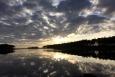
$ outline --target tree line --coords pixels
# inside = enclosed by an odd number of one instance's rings
[[[50,48],[54,49],[61,50],[60,52],[72,54],[83,56],[89,56],[101,58],[106,59],[114,59],[115,61],[115,56],[114,58],[115,54],[115,35],[114,37],[102,38],[95,39],[89,40],[84,40],[72,42],[60,44],[48,45],[44,46],[44,48]]]

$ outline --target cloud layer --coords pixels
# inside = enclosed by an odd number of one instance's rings
[[[97,33],[103,31],[114,31],[115,29],[114,25],[115,21],[115,16],[114,14],[115,10],[114,6],[115,1],[113,0],[1,0],[0,3],[0,43],[8,43],[16,41],[38,40],[43,38],[47,38],[57,36],[63,36],[63,37],[74,33],[75,35],[80,34],[86,34]]]

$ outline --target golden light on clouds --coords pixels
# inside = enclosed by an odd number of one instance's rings
[[[26,48],[30,46],[35,46],[42,47],[46,45],[58,44],[71,42],[83,40],[88,40],[100,38],[106,37],[110,37],[115,35],[115,31],[113,30],[110,31],[108,28],[108,31],[103,31],[96,33],[90,34],[92,33],[88,34],[77,34],[73,33],[69,34],[68,35],[64,37],[60,36],[56,36],[47,38],[44,39],[44,38],[37,40],[29,40],[27,41],[23,40],[18,42],[12,43],[15,44],[17,48]]]
[[[42,45],[46,45],[57,44],[64,43],[77,41],[81,40],[85,40],[88,39],[89,40],[99,38],[106,37],[110,37],[115,35],[115,32],[113,31],[104,31],[100,32],[92,34],[78,34],[72,33],[68,35],[65,37],[59,36],[55,36],[51,38],[47,39],[42,39],[45,41],[41,41],[40,44]]]

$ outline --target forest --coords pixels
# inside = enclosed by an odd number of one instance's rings
[[[111,37],[105,38],[91,39],[93,40],[84,40],[72,42],[59,44],[49,45],[44,46],[43,48],[49,48],[59,50],[61,52],[71,54],[82,56],[89,57],[91,57],[89,56],[98,58],[107,59],[111,59],[115,60],[115,36]]]

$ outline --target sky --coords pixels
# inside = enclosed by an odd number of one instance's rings
[[[0,0],[0,43],[6,43],[15,44],[20,46],[37,45],[44,46],[42,45],[53,44],[62,43],[76,41],[84,39],[90,39],[97,38],[114,36],[115,34],[115,7],[115,0]]]

